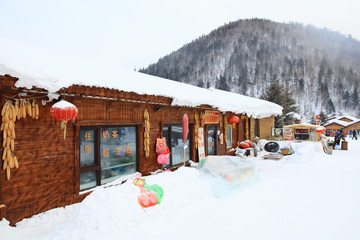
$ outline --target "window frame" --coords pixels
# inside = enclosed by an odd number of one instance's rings
[[[258,119],[254,119],[254,137],[259,137],[260,139],[260,120]]]
[[[168,129],[169,136],[168,137],[166,140],[167,146],[168,147],[170,151],[169,158],[169,163],[167,164],[163,164],[164,168],[171,168],[180,166],[183,162],[173,165],[172,146],[172,142],[168,142],[171,141],[172,141],[172,127],[175,126],[181,126],[182,128],[182,123],[170,123],[168,124],[164,124],[162,127],[162,135],[164,138],[163,131],[164,133],[164,128],[167,127]],[[188,154],[189,159],[185,163],[189,163],[189,162],[191,159],[192,140],[191,135],[191,124],[189,124],[189,130],[187,139],[189,142],[188,148],[189,150],[189,156]]]
[[[206,132],[203,134],[207,134],[204,136],[206,140],[205,139],[206,143],[206,148],[205,152],[206,156],[209,156],[208,145],[209,144],[208,141],[208,134],[209,128],[215,128],[215,139],[214,137],[215,143],[214,141],[215,145],[215,153],[214,155],[210,155],[210,156],[214,156],[218,155],[218,147],[219,145],[217,131],[218,131],[218,127],[217,125],[209,124],[211,125],[206,125]]]
[[[226,148],[231,148],[232,146],[232,139],[233,131],[232,126],[231,124],[227,124],[226,132],[227,131],[228,131],[229,127],[231,130],[229,131],[230,133],[230,137],[228,133],[228,132],[226,134],[227,137],[226,142]],[[230,139],[230,144],[229,142]]]
[[[96,171],[96,187],[107,184],[108,183],[101,184],[101,171],[102,173],[101,164],[101,150],[100,152],[101,144],[101,129],[108,128],[135,127],[136,145],[136,155],[135,168],[135,172],[138,171],[139,165],[139,134],[138,136],[139,130],[138,125],[131,125],[127,124],[121,125],[111,124],[113,125],[98,125],[80,126],[78,131],[79,137],[77,141],[78,147],[78,175],[77,173],[78,181],[77,187],[79,190],[79,192],[89,190],[95,187],[92,187],[80,190],[80,174],[89,172]],[[94,131],[94,165],[90,166],[82,167],[80,165],[81,159],[80,154],[81,152],[80,147],[81,143],[81,139],[80,135],[81,131],[86,131],[90,130]]]

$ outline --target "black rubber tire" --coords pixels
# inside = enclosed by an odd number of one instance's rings
[[[274,142],[270,142],[266,143],[264,147],[266,151],[271,152],[276,152],[278,151],[280,147],[278,143]]]

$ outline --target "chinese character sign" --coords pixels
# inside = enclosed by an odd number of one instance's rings
[[[204,131],[202,127],[199,127],[198,134],[199,134],[198,143],[198,148],[199,160],[200,160],[205,157],[204,142]]]
[[[94,149],[95,151],[94,144],[94,130],[81,130],[80,133],[80,167],[85,167],[94,165],[95,158]]]
[[[220,116],[220,112],[218,111],[214,111],[206,110],[205,113],[205,124],[218,124],[219,122]]]

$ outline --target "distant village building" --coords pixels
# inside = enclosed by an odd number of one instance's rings
[[[360,119],[350,116],[339,116],[329,120],[326,124],[325,122],[324,127],[326,127],[326,136],[330,136],[333,137],[338,129],[344,129],[345,133],[345,135],[349,135],[354,130],[360,131]]]

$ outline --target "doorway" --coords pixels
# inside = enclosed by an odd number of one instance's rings
[[[216,134],[217,129],[216,126],[208,126],[207,129],[207,155],[217,155],[217,147],[216,140],[217,132]]]

